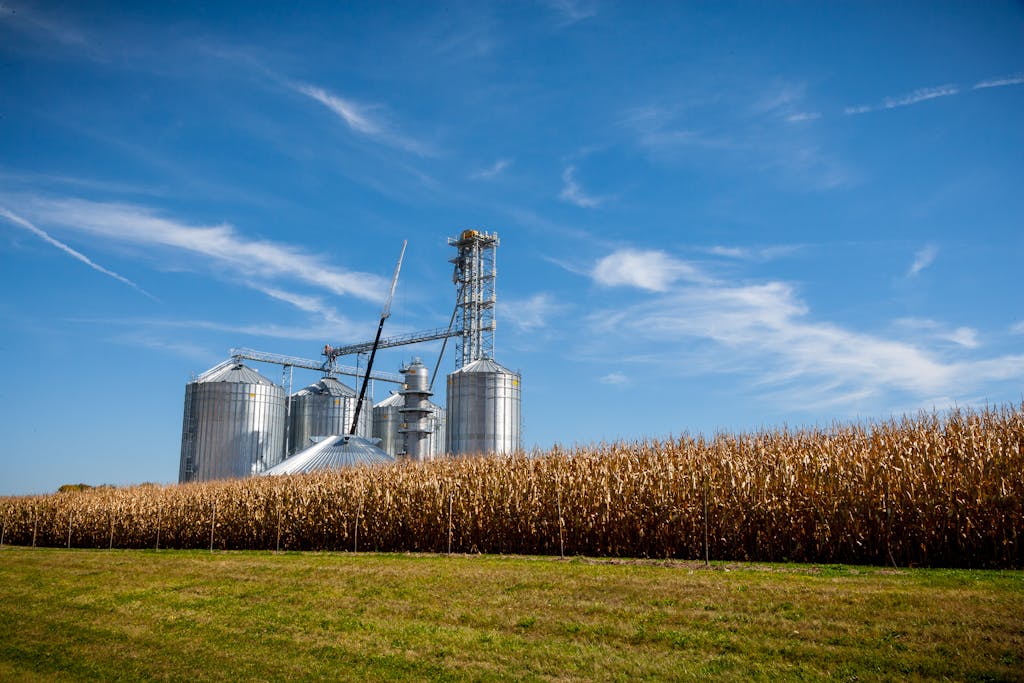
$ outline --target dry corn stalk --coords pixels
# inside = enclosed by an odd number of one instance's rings
[[[206,548],[212,536],[217,549],[352,550],[356,540],[361,550],[554,554],[703,558],[706,549],[712,559],[860,563],[945,566],[1024,567],[1024,405],[920,415],[878,424],[776,431],[554,449],[538,458],[518,455],[448,459],[272,478],[82,491],[0,499],[5,544],[87,547],[153,548],[158,538],[164,548]]]

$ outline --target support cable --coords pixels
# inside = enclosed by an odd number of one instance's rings
[[[445,352],[448,339],[452,336],[452,331],[459,308],[458,302],[461,300],[461,286],[457,296],[455,308],[454,306],[446,335],[443,340],[442,346],[429,385],[428,390],[432,392],[432,389],[438,373],[441,362]]]

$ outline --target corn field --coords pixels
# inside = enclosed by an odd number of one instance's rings
[[[884,423],[763,432],[555,449],[543,455],[458,458],[289,476],[163,486],[148,485],[0,499],[1,544],[97,548],[174,548],[554,554],[598,556],[969,567],[1024,567],[1024,405],[920,415]]]

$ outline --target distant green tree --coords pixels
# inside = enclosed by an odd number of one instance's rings
[[[82,483],[76,484],[65,484],[59,487],[58,492],[62,493],[64,492],[79,491],[83,491],[93,489],[94,487],[90,485]]]

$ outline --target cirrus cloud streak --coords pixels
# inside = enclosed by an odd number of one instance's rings
[[[38,236],[43,240],[95,270],[129,286],[149,298],[156,300],[154,296],[129,279],[94,262],[88,257],[64,243],[54,238],[45,231],[39,228],[27,220],[3,207],[0,207],[0,217],[6,218],[10,222]]]
[[[42,224],[117,243],[175,250],[203,259],[219,273],[232,273],[240,284],[253,287],[254,275],[265,281],[284,280],[298,281],[341,296],[351,296],[375,302],[383,298],[386,284],[384,279],[374,274],[345,270],[329,265],[320,257],[294,246],[274,241],[248,238],[231,224],[195,225],[164,216],[148,207],[125,203],[101,202],[72,198],[31,197],[22,201],[22,211]],[[269,286],[266,282],[256,283],[261,287]]]
[[[674,358],[687,373],[713,370],[752,376],[754,386],[793,389],[785,394],[839,404],[867,400],[879,401],[898,393],[922,399],[937,396],[956,396],[984,388],[988,383],[1024,379],[1024,354],[982,358],[967,352],[978,346],[976,333],[968,328],[958,328],[954,337],[935,347],[850,329],[828,321],[815,320],[810,309],[792,284],[779,281],[743,283],[694,278],[645,279],[621,277],[615,283],[597,267],[591,277],[602,285],[618,284],[647,290],[653,294],[628,306],[595,311],[587,320],[592,339],[613,345],[627,338],[633,347],[643,345],[661,359]],[[634,252],[625,249],[604,258],[601,262],[634,263]],[[638,261],[630,273],[642,272]]]
[[[352,131],[387,145],[415,153],[422,156],[429,156],[433,153],[425,144],[407,137],[397,132],[380,117],[372,113],[380,107],[362,105],[350,99],[344,98],[321,87],[302,83],[291,85],[294,90],[322,104],[343,120]]]

